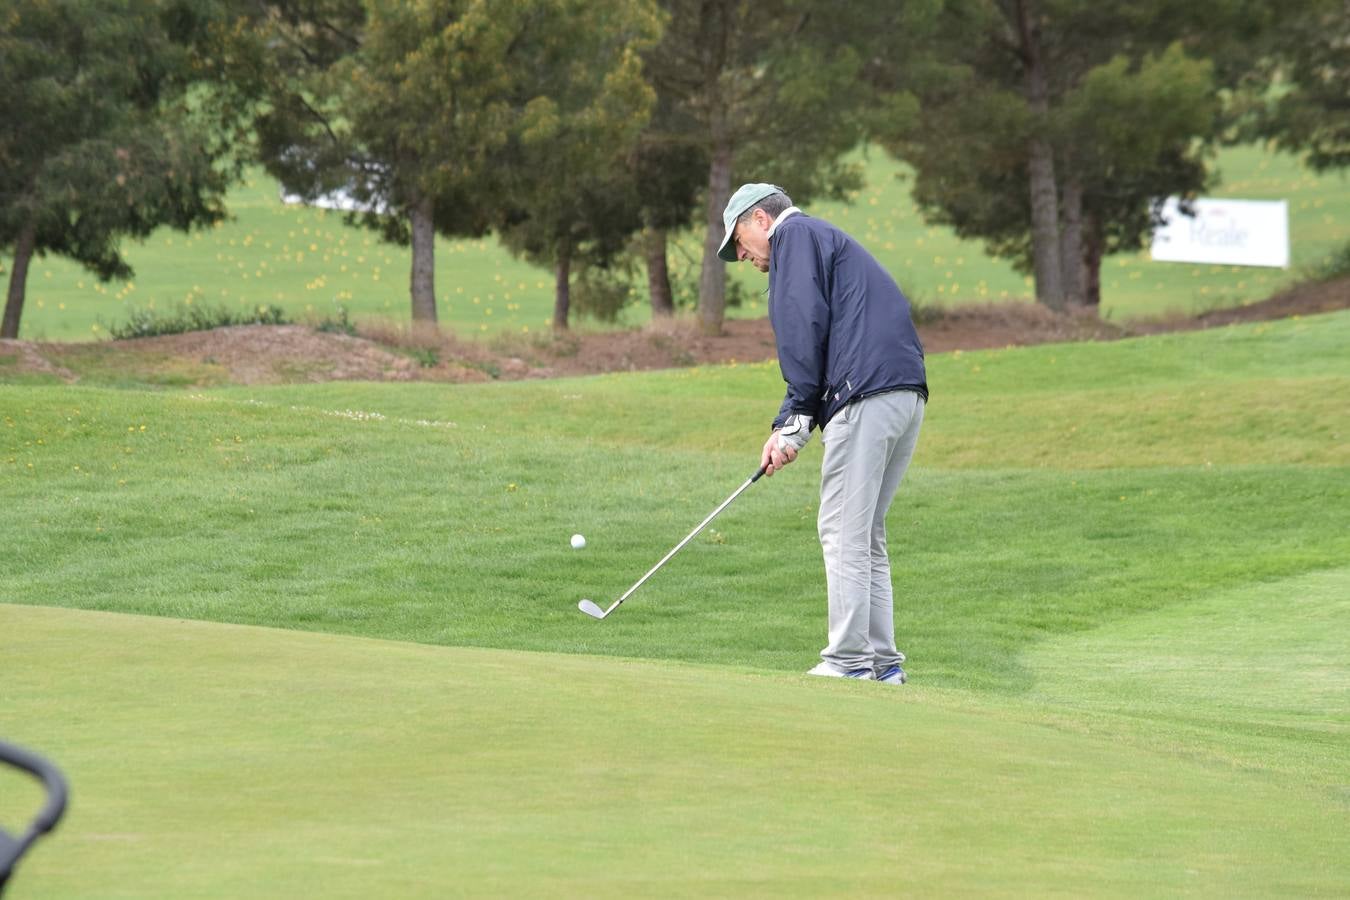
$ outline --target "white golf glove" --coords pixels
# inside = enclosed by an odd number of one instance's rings
[[[810,439],[813,420],[812,416],[800,414],[794,414],[786,419],[778,434],[778,450],[785,452],[789,446],[795,451],[800,451]]]

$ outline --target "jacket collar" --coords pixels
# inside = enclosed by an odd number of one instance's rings
[[[789,217],[802,212],[797,206],[791,206],[776,217],[767,233],[767,238],[772,239],[775,231],[780,224]]]

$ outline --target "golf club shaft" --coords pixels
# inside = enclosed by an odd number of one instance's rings
[[[701,531],[742,493],[765,473],[762,467],[715,509],[695,528],[640,579],[607,610],[605,615],[621,604]]]

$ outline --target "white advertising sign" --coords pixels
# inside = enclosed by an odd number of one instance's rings
[[[1290,259],[1287,201],[1255,201],[1201,198],[1194,201],[1194,217],[1181,213],[1177,197],[1167,199],[1162,211],[1164,224],[1156,228],[1153,235],[1151,253],[1154,261],[1201,263],[1249,266],[1288,267]]]
[[[282,202],[287,205],[305,205],[323,209],[362,212],[376,211],[383,212],[383,204],[367,204],[357,200],[344,190],[338,190],[319,196],[312,200],[307,201],[299,195],[282,192]]]

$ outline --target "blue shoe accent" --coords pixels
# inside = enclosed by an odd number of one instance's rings
[[[893,665],[877,673],[876,680],[884,683],[899,684],[904,684],[907,680],[906,672],[898,665]]]
[[[861,668],[848,671],[845,675],[845,677],[857,679],[869,679],[872,675],[871,669]]]

